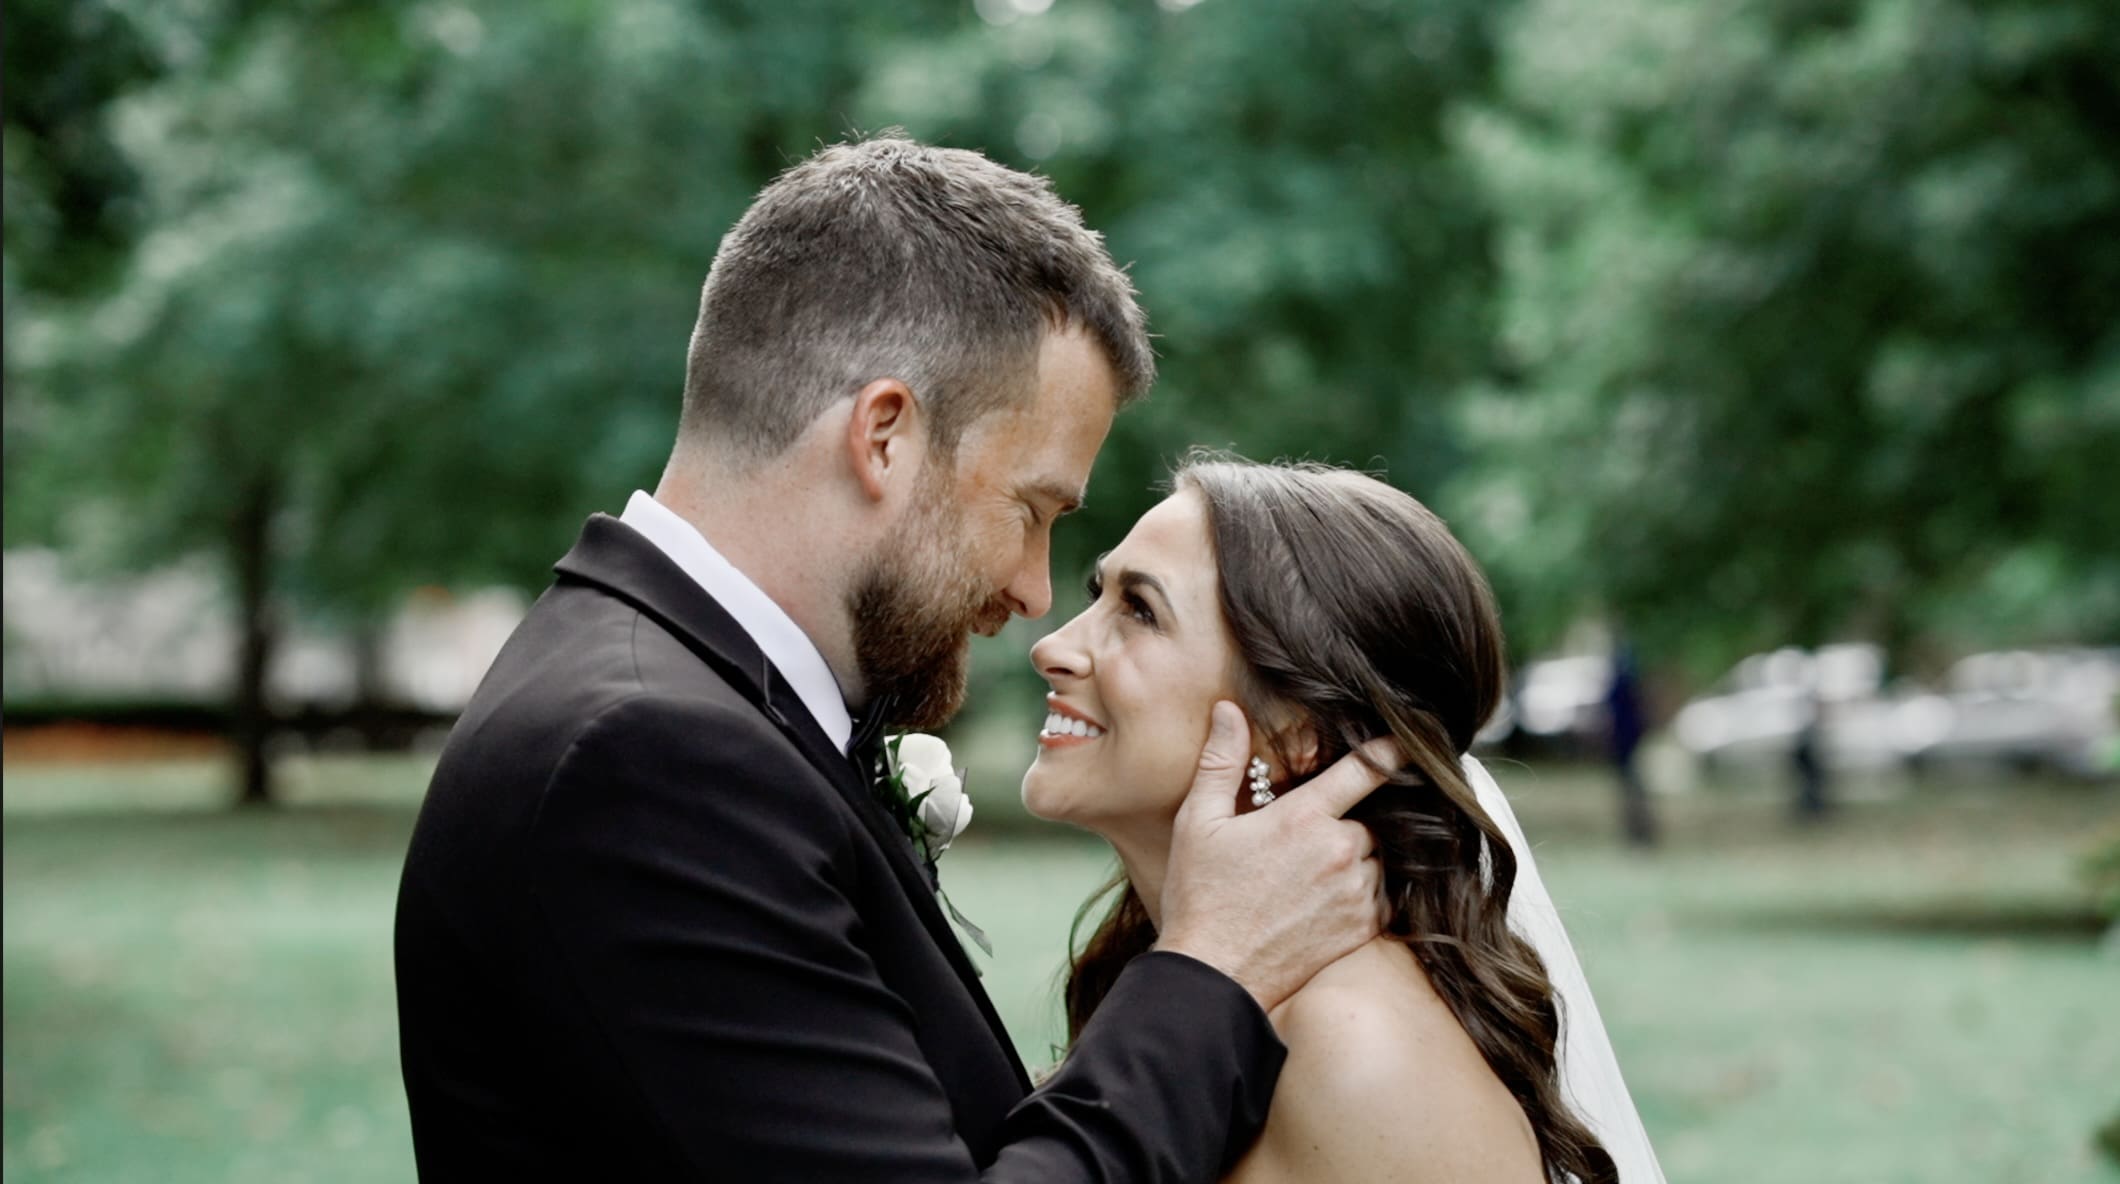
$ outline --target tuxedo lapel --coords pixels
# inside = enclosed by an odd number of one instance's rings
[[[559,575],[600,586],[654,618],[747,698],[781,730],[843,797],[880,847],[919,918],[977,1004],[1026,1092],[1031,1084],[962,944],[936,901],[935,891],[909,840],[873,797],[867,780],[825,734],[807,708],[736,620],[669,557],[638,533],[609,515],[595,514],[588,520],[575,547],[554,566]]]

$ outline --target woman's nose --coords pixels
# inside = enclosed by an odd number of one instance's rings
[[[1086,649],[1078,643],[1076,625],[1081,620],[1079,616],[1033,644],[1030,655],[1034,668],[1049,681],[1085,678],[1090,672],[1090,664]]]

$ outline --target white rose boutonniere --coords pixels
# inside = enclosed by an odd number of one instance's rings
[[[919,833],[917,840],[931,860],[939,857],[970,824],[974,806],[964,791],[962,773],[953,767],[948,746],[936,736],[909,732],[893,739],[888,745],[890,769]]]
[[[965,791],[962,771],[954,767],[948,746],[936,736],[919,733],[905,733],[886,740],[883,779],[888,804],[927,864],[932,879],[936,860],[967,829],[975,810]],[[993,946],[982,930],[957,910],[938,886],[937,894],[952,918],[989,957]]]

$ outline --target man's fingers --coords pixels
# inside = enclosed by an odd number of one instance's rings
[[[1390,736],[1366,741],[1360,748],[1342,757],[1322,773],[1303,785],[1299,797],[1314,808],[1337,817],[1342,816],[1384,782],[1384,778],[1362,760],[1365,754],[1373,764],[1386,769],[1397,768],[1404,760],[1396,743]]]
[[[1249,754],[1245,715],[1233,701],[1216,701],[1211,714],[1211,728],[1200,757],[1185,809],[1205,821],[1217,820],[1235,814],[1237,792]]]

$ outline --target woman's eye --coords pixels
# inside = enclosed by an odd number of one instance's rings
[[[1130,617],[1153,628],[1158,622],[1153,610],[1139,595],[1130,593],[1124,597],[1124,604]]]

